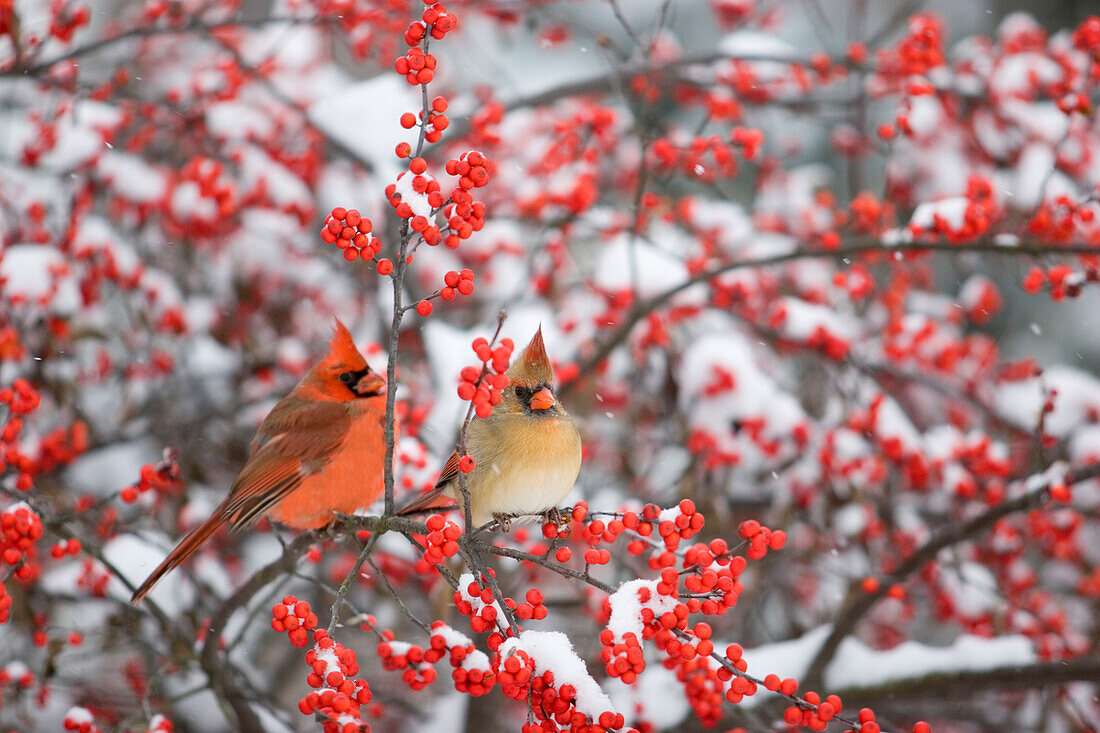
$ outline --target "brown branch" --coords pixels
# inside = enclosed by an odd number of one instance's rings
[[[845,602],[835,615],[836,620],[830,633],[811,662],[803,680],[804,685],[812,688],[820,685],[825,667],[833,658],[841,642],[854,631],[859,622],[874,605],[887,594],[891,586],[903,582],[934,559],[941,550],[979,535],[1004,517],[1040,506],[1046,499],[1051,485],[1049,481],[1037,488],[1031,489],[1014,499],[1006,501],[961,524],[948,525],[937,532],[891,573],[880,580],[879,589],[869,594],[860,588],[851,590]],[[1074,484],[1100,476],[1100,463],[1096,463],[1068,473],[1065,480],[1067,484]]]

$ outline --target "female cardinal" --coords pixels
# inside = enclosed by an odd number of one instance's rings
[[[247,526],[265,513],[273,520],[296,529],[316,529],[333,521],[335,513],[349,514],[374,502],[383,491],[385,379],[373,372],[357,348],[345,326],[337,319],[327,355],[309,371],[287,396],[278,402],[262,422],[250,447],[250,455],[227,495],[211,517],[186,536],[135,592],[131,601],[138,604],[162,577],[187,559],[222,525],[230,521],[238,527]]]
[[[575,483],[581,462],[581,439],[572,419],[553,394],[553,373],[546,351],[540,328],[507,373],[509,384],[490,417],[470,421],[467,437],[467,450],[476,465],[466,476],[466,486],[470,497],[471,519],[476,526],[484,525],[497,515],[538,514],[557,507]],[[446,496],[463,504],[459,481],[459,457],[456,451],[450,456],[432,490],[401,510],[401,515],[447,504]]]

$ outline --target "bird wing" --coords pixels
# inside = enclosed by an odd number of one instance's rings
[[[305,478],[321,470],[346,439],[352,418],[344,403],[288,398],[277,404],[265,419],[258,430],[251,455],[235,481],[225,502],[224,511],[239,528],[256,520],[297,488]]]
[[[451,503],[444,499],[443,494],[452,480],[456,478],[459,472],[459,461],[457,452],[453,452],[446,462],[432,490],[422,495],[398,511],[398,515],[405,515]]]

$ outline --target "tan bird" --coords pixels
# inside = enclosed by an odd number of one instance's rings
[[[555,397],[553,372],[545,347],[540,328],[508,371],[509,385],[503,392],[501,401],[487,419],[473,418],[467,432],[467,451],[475,459],[475,467],[465,478],[470,498],[472,523],[481,527],[494,518],[505,519],[508,515],[539,514],[558,507],[570,491],[578,475],[582,455],[580,435],[568,413]],[[461,507],[463,503],[459,483],[459,456],[454,452],[446,463],[433,489],[398,512],[406,514],[448,504],[453,500]]]

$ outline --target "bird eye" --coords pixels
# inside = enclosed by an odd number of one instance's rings
[[[351,384],[355,377],[355,373],[350,371],[341,373],[339,377],[342,382],[346,384]]]

